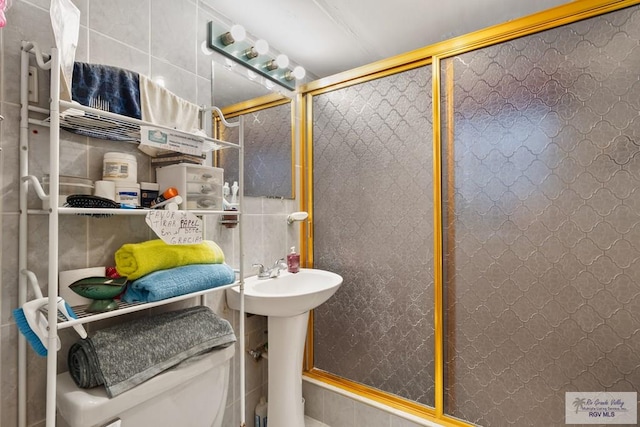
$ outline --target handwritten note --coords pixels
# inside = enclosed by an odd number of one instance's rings
[[[178,245],[191,244],[197,244],[203,242],[203,227],[202,220],[191,213],[186,211],[151,210],[147,213],[146,222],[151,229],[155,232],[158,237],[168,244]]]

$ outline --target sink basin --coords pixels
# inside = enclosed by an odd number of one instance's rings
[[[324,270],[303,268],[297,273],[281,272],[280,277],[265,279],[259,279],[255,276],[245,278],[245,312],[266,316],[287,317],[295,316],[311,310],[328,300],[337,290],[342,283],[342,277],[337,274]],[[240,310],[240,294],[239,287],[234,287],[226,290],[227,301],[230,308]]]

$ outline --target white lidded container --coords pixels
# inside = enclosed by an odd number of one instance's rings
[[[115,200],[115,181],[101,180],[97,180],[99,181],[95,181],[94,195],[116,201]]]
[[[137,183],[115,181],[115,202],[135,206],[140,206],[140,185]]]
[[[141,206],[144,207],[150,208],[153,201],[158,197],[159,193],[159,184],[155,183],[145,182],[140,182],[140,196]]]
[[[135,156],[131,154],[120,152],[108,152],[104,154],[103,161],[103,180],[118,181],[133,183],[137,183],[137,161]]]

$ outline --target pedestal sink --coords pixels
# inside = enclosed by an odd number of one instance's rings
[[[300,269],[299,273],[282,272],[278,278],[258,279],[256,275],[245,279],[245,312],[268,316],[268,335],[269,351],[268,370],[269,374],[268,399],[268,415],[269,425],[275,427],[304,427],[304,417],[302,401],[302,367],[304,347],[309,311],[328,300],[337,290],[342,283],[342,277],[334,273],[317,269]],[[240,292],[238,286],[226,290],[227,301],[230,307],[237,310],[240,308]]]

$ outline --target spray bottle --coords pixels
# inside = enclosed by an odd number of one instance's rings
[[[264,396],[261,396],[259,402],[255,408],[255,414],[254,421],[255,427],[267,427],[267,413],[268,405]]]

